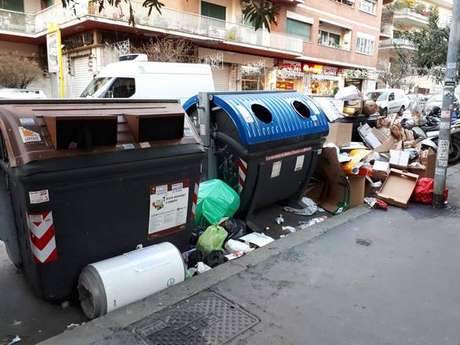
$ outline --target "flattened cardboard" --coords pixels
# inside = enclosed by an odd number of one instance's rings
[[[318,163],[317,170],[320,174],[319,178],[324,182],[325,187],[321,196],[321,201],[318,203],[320,207],[334,214],[338,214],[344,211],[348,207],[349,197],[349,185],[338,161],[336,148],[332,147],[324,147]]]
[[[349,145],[351,141],[352,137],[353,123],[347,123],[333,122],[335,123],[330,123],[329,128],[329,133],[326,139],[326,143],[333,143],[339,147]]]
[[[363,204],[364,200],[365,192],[365,176],[348,176],[348,180],[350,187],[350,199],[349,206],[350,208],[358,206]]]
[[[385,181],[377,195],[381,199],[392,205],[397,206],[403,208],[407,208],[409,200],[415,188],[418,179],[418,175],[400,170],[396,169],[391,169],[388,177]]]

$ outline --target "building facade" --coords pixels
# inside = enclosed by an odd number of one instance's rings
[[[452,18],[453,0],[396,0],[390,2],[384,6],[382,14],[381,35],[381,39],[379,47],[378,68],[379,71],[388,71],[393,63],[397,63],[397,50],[415,50],[414,46],[407,40],[401,37],[403,32],[418,30],[428,26],[429,17],[433,9],[437,7],[439,14],[439,26],[444,27],[449,25]],[[402,81],[400,87],[404,88],[407,92],[431,93],[440,91],[441,86],[428,77],[423,77],[414,75],[406,78]],[[384,82],[380,82],[379,87],[385,87]]]
[[[297,90],[308,94],[332,97],[339,87],[346,85],[355,85],[364,92],[374,89],[377,79],[378,43],[381,35],[380,28],[383,0],[278,0],[279,11],[276,24],[271,31],[254,29],[243,21],[240,0],[164,0],[165,5],[160,14],[153,11],[150,17],[140,1],[133,0],[135,15],[135,27],[128,23],[128,8],[123,4],[117,8],[107,6],[100,12],[93,3],[80,0],[74,9],[65,9],[53,0],[19,0],[15,6],[10,5],[11,1],[0,1],[0,53],[14,50],[24,55],[33,56],[43,62],[44,74],[31,86],[41,88],[49,95],[54,94],[46,72],[46,36],[48,23],[57,23],[61,29],[64,55],[65,94],[69,97],[78,97],[87,84],[105,65],[116,60],[119,54],[129,52],[132,47],[141,45],[153,39],[169,38],[185,40],[193,46],[192,60],[211,64],[217,90]]]

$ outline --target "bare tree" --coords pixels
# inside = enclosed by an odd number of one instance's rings
[[[197,62],[197,58],[195,48],[192,43],[186,40],[169,38],[160,38],[152,39],[146,43],[138,47],[132,47],[132,53],[142,53],[147,55],[150,61],[167,62],[177,62],[190,63]]]
[[[33,59],[13,54],[7,55],[0,55],[0,87],[17,88],[25,88],[29,85],[43,73],[37,62]]]

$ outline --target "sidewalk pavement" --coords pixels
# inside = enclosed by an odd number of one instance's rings
[[[243,344],[382,345],[460,345],[460,297],[459,252],[460,235],[458,223],[460,219],[460,166],[449,170],[450,200],[449,208],[434,211],[431,207],[411,204],[407,211],[392,207],[389,211],[369,210],[363,207],[354,209],[305,231],[295,233],[239,259],[220,266],[208,272],[146,299],[43,342],[42,345],[105,344]]]

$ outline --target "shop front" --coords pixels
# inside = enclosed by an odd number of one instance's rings
[[[322,65],[318,64],[304,63],[301,68],[305,74],[305,79],[304,81],[306,93],[313,96],[320,96],[333,97],[337,92],[340,87],[343,87],[344,82],[341,69],[334,66]]]
[[[273,77],[273,81],[271,83],[270,89],[279,91],[288,90],[303,92],[304,90],[303,80],[304,76],[301,63],[297,62],[282,61],[277,64],[272,72]]]
[[[198,47],[198,57],[202,63],[210,64],[212,69],[215,86],[217,91],[262,90],[267,89],[267,81],[268,71],[272,69],[274,65],[274,59],[246,54],[208,48]]]
[[[257,90],[265,90],[265,65],[249,64],[245,65],[240,65],[239,69],[240,81],[240,87],[242,91]]]
[[[378,77],[377,73],[375,71],[364,69],[343,69],[344,81],[344,85],[349,86],[353,85],[357,87],[362,93],[366,93],[375,90]]]

